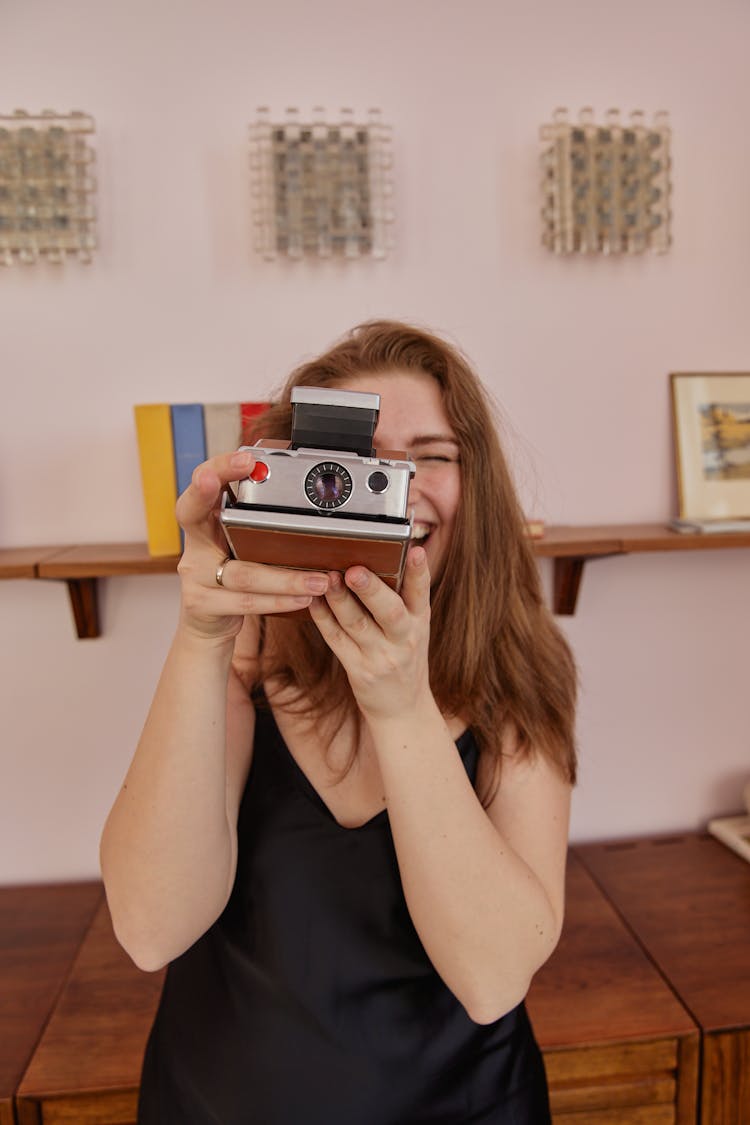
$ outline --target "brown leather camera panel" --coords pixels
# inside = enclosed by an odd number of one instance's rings
[[[386,540],[300,533],[262,529],[232,525],[228,530],[236,554],[239,558],[260,563],[323,571],[335,570],[343,572],[352,565],[362,565],[379,575],[392,589],[399,586],[405,549],[401,543]]]

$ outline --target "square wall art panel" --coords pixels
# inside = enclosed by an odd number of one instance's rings
[[[282,256],[298,260],[305,257],[355,259],[365,257],[384,258],[392,246],[391,225],[393,221],[391,169],[392,165],[390,128],[382,123],[379,110],[370,110],[365,120],[357,120],[352,110],[342,110],[338,122],[327,121],[324,110],[317,107],[305,121],[296,109],[288,109],[283,120],[274,120],[269,109],[260,108],[256,122],[251,127],[251,166],[256,250],[267,260]]]
[[[95,155],[87,138],[95,132],[92,117],[80,112],[62,115],[48,109],[36,116],[17,109],[12,115],[0,115],[0,264],[10,265],[16,262],[32,264],[42,260],[60,263],[71,256],[88,263],[96,246],[94,196],[95,182],[91,173]]]

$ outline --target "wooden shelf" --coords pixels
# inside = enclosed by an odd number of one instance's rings
[[[750,532],[715,534],[681,534],[659,523],[584,526],[548,526],[542,539],[534,539],[532,546],[537,557],[554,559],[552,608],[557,615],[570,615],[575,612],[584,566],[589,560],[633,553],[715,550],[750,547]],[[149,555],[146,543],[125,543],[0,549],[0,579],[29,578],[63,581],[67,584],[79,639],[100,636],[97,581],[102,578],[134,575],[175,573],[179,561],[177,556],[155,558]]]
[[[38,578],[38,566],[47,558],[54,555],[60,551],[60,547],[20,547],[18,548],[0,548],[0,579],[29,578]]]
[[[178,556],[157,558],[150,556],[145,543],[122,543],[30,548],[0,548],[0,579],[28,578],[64,581],[67,585],[78,637],[83,640],[101,636],[98,602],[98,579],[119,576],[174,573],[179,560]]]
[[[544,537],[533,542],[538,557],[550,557],[554,559],[553,591],[553,606],[555,614],[572,615],[575,611],[584,565],[588,560],[632,553],[707,550],[750,547],[750,532],[683,534],[659,523],[585,526],[552,526],[546,529]]]

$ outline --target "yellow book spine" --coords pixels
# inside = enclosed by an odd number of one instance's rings
[[[180,531],[175,514],[177,491],[170,404],[143,404],[134,406],[147,530],[148,549],[151,556],[166,556],[179,555],[181,551]]]

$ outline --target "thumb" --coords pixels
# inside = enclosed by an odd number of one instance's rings
[[[246,476],[254,464],[255,459],[251,453],[243,451],[217,457],[201,464],[194,471],[190,484],[178,499],[176,510],[178,521],[188,534],[208,525],[217,506],[223,487],[230,482]]]
[[[426,553],[423,547],[417,546],[409,548],[401,591],[401,596],[408,610],[413,613],[421,612],[429,604],[430,586],[430,576]]]

